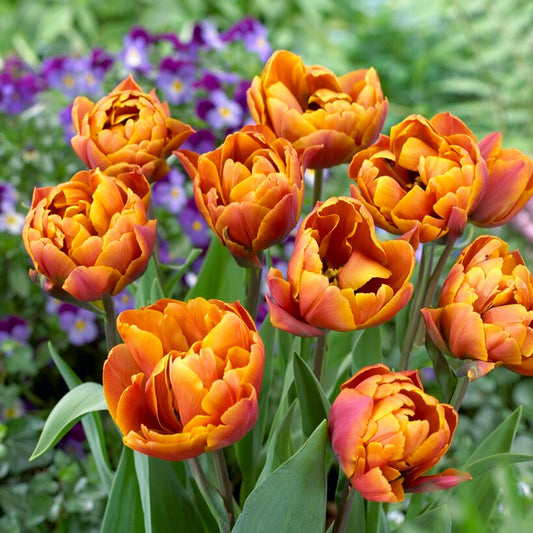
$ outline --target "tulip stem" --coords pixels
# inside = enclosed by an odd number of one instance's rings
[[[332,533],[345,533],[348,521],[353,500],[354,492],[350,483],[349,480],[347,480],[343,489],[339,502],[339,504],[332,531]]]
[[[254,320],[256,319],[260,293],[261,289],[262,273],[262,268],[253,265],[248,268],[248,277],[246,301],[246,308]],[[262,260],[262,256],[259,252],[258,257],[261,262]]]
[[[104,321],[105,325],[105,333],[106,343],[108,351],[109,351],[120,342],[118,332],[116,326],[116,315],[115,306],[113,298],[110,294],[106,294],[102,300],[104,308],[105,313],[105,317]]]
[[[229,521],[230,531],[233,526],[235,521],[235,514],[233,508],[233,491],[228,472],[226,460],[222,449],[219,449],[212,452],[219,491],[222,497]]]
[[[430,277],[422,307],[432,306],[435,295],[440,278],[445,265],[454,247],[455,239],[450,239],[447,243],[443,251],[435,268]]]
[[[313,208],[317,202],[321,199],[323,180],[323,168],[318,168],[314,170],[313,194],[312,203]]]
[[[456,411],[459,411],[461,405],[467,390],[470,381],[467,375],[459,378],[452,397],[449,403],[454,407]]]
[[[326,348],[326,333],[317,337],[315,349],[314,353],[313,372],[318,381],[321,383],[324,369],[325,354]]]
[[[417,335],[418,325],[420,321],[420,309],[426,290],[428,266],[431,264],[433,255],[433,247],[430,245],[430,257],[428,261],[426,247],[423,247],[422,252],[415,292],[412,299],[409,314],[407,327],[401,350],[400,371],[407,370],[409,361],[410,354],[414,344]]]

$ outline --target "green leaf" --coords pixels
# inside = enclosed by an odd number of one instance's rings
[[[355,372],[368,365],[372,365],[383,361],[382,342],[382,331],[381,327],[373,327],[362,331],[364,332],[357,338],[357,342],[352,351],[352,372]]]
[[[134,463],[133,451],[124,446],[116,474],[114,479],[102,522],[101,533],[145,533],[144,524],[143,512]]]
[[[294,377],[302,418],[302,426],[304,435],[309,436],[322,421],[327,418],[331,407],[320,384],[315,376],[304,360],[296,353],[293,360],[294,370]]]
[[[217,298],[227,302],[232,302],[238,300],[244,301],[245,293],[245,279],[246,269],[239,266],[226,247],[224,247],[216,237],[213,237],[203,263],[197,280],[193,288],[189,291],[188,298],[202,297],[209,298]]]
[[[493,469],[498,466],[504,466],[517,463],[533,461],[533,455],[526,454],[504,453],[499,453],[475,461],[464,467],[472,477],[476,477]]]
[[[450,513],[447,506],[445,505],[426,512],[414,519],[404,523],[397,529],[393,530],[393,533],[425,533],[429,532],[450,533],[452,524]]]
[[[45,423],[44,427],[30,460],[38,458],[55,445],[66,432],[85,414],[100,410],[107,410],[107,405],[104,397],[102,385],[96,383],[88,382],[79,385],[75,388],[69,391],[54,407]]]
[[[325,460],[327,437],[327,421],[323,422],[302,446],[299,451],[277,469],[255,488],[246,501],[243,509],[233,529],[233,533],[272,533],[289,532],[323,533],[325,529],[326,487],[326,477]]]
[[[495,454],[509,452],[521,418],[522,407],[519,407],[509,415],[495,430],[491,432],[469,457],[465,463],[464,468],[465,470],[476,461],[483,459]]]
[[[441,397],[442,402],[449,403],[457,384],[457,377],[454,371],[449,364],[447,359],[436,346],[428,337],[426,341],[426,349],[432,362]]]
[[[101,420],[99,414],[95,412],[82,417],[81,421],[87,440],[92,455],[101,480],[107,492],[110,490],[113,477],[105,444],[105,440]],[[49,341],[48,348],[51,357],[69,389],[72,389],[82,383],[78,377],[59,355],[51,343]]]

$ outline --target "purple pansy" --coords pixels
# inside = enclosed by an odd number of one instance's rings
[[[95,341],[99,335],[99,330],[96,322],[97,318],[95,314],[85,309],[81,309],[68,303],[63,303],[58,307],[60,327],[66,332],[70,343],[77,346]]]
[[[218,129],[230,130],[238,128],[242,122],[243,116],[243,111],[240,105],[236,102],[228,97],[224,91],[220,90],[216,90],[210,94],[209,98],[198,101],[196,109],[198,116],[213,128]]]
[[[113,297],[115,305],[115,311],[117,315],[122,312],[126,310],[135,309],[135,301],[133,297],[130,292],[125,288],[123,291]]]
[[[154,205],[164,207],[172,214],[178,214],[187,202],[187,199],[184,187],[185,177],[179,170],[172,168],[167,175],[156,183],[152,190],[152,200]]]
[[[0,112],[4,112],[10,114],[17,114],[32,106],[36,102],[37,96],[44,88],[44,82],[42,78],[31,70],[23,61],[18,58],[8,58],[5,62],[3,69],[0,72]]]
[[[262,62],[266,61],[272,53],[272,47],[268,40],[268,31],[266,27],[257,20],[250,17],[246,17],[238,22],[222,34],[222,39],[227,42],[241,40],[248,51],[256,53]]]
[[[193,246],[199,248],[207,248],[211,238],[211,233],[207,224],[197,209],[192,197],[178,215],[178,220],[185,233],[189,238]]]
[[[150,45],[155,41],[155,37],[141,27],[135,27],[124,37],[122,49],[117,56],[122,63],[125,70],[139,73],[146,76],[152,71],[153,66],[150,57]]]
[[[200,154],[202,154],[214,150],[216,146],[216,138],[212,131],[207,129],[198,130],[193,134],[185,141],[181,147],[183,149],[191,150]]]
[[[191,44],[198,47],[216,50],[221,50],[226,46],[220,34],[215,26],[211,23],[207,21],[202,21],[194,26],[191,40]]]
[[[176,60],[170,57],[166,57],[161,62],[157,79],[157,86],[162,92],[164,97],[170,104],[179,105],[193,100],[194,96],[193,84],[196,72],[194,64],[190,61]]]

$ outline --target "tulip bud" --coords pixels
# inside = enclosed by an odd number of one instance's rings
[[[117,319],[117,328],[124,342],[114,347],[109,354],[103,370],[103,382],[104,392],[110,413],[123,435],[124,444],[141,453],[167,460],[182,460],[230,445],[244,436],[255,424],[258,414],[258,398],[262,380],[264,361],[264,347],[252,318],[238,302],[230,304],[219,301],[196,298],[186,303],[166,298],[142,309],[123,311]]]
[[[409,282],[415,263],[414,250],[408,242],[403,240],[393,240],[382,242],[377,238],[372,217],[360,201],[346,197],[334,197],[316,205],[313,211],[303,220],[296,237],[294,252],[289,262],[286,281],[279,270],[271,268],[267,276],[267,282],[270,293],[267,297],[272,324],[276,327],[300,336],[314,336],[323,334],[326,330],[348,331],[376,326],[392,318],[408,301],[414,288]]]
[[[422,476],[435,465],[449,448],[457,425],[458,414],[450,405],[442,404],[434,397],[424,392],[417,371],[391,372],[384,364],[376,364],[362,369],[341,386],[341,391],[333,403],[328,420],[331,445],[345,475],[365,499],[391,503],[403,501],[405,492],[424,492],[449,488],[471,478],[470,474],[449,469],[437,475]]]
[[[168,105],[160,101],[153,90],[145,94],[130,76],[124,80],[110,93],[95,104],[87,98],[80,96],[75,99],[72,110],[72,121],[77,134],[71,140],[73,149],[88,167],[104,170],[110,166],[120,163],[129,163],[139,165],[147,179],[152,182],[158,180],[168,173],[169,169],[166,158],[186,140],[194,131],[190,126],[170,117]]]
[[[46,289],[54,292],[65,291],[81,302],[98,300],[109,294],[116,295],[143,273],[151,256],[155,239],[156,220],[147,220],[145,202],[123,183],[97,170],[77,172],[68,182],[53,187],[35,188],[31,208],[27,215],[22,234],[24,245],[33,262],[36,271],[47,279]],[[149,186],[143,175],[136,175],[144,180],[137,183],[137,190],[149,199]]]
[[[382,129],[388,109],[388,101],[384,99],[377,73],[373,68],[354,71],[339,77],[325,67],[319,66],[306,66],[300,57],[288,51],[280,50],[271,55],[261,75],[254,78],[247,94],[248,104],[253,118],[257,123],[267,125],[279,136],[290,140],[298,150],[316,146],[322,147],[312,157],[309,168],[328,168],[349,161],[356,152],[372,144]]]

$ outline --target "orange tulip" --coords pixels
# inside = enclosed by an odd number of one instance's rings
[[[247,95],[248,105],[254,120],[258,123],[267,125],[279,136],[289,139],[298,150],[321,144],[321,150],[315,153],[310,164],[310,168],[327,168],[349,161],[356,152],[372,144],[383,127],[389,104],[384,98],[377,73],[373,68],[357,70],[339,77],[323,66],[305,66],[301,57],[288,51],[282,50],[273,53],[260,76],[254,78]]]
[[[409,282],[415,263],[414,250],[408,242],[403,240],[393,240],[382,242],[378,240],[371,215],[361,203],[353,198],[339,197],[317,203],[313,211],[303,220],[296,237],[294,252],[289,262],[287,281],[278,269],[271,268],[267,276],[267,282],[270,293],[267,297],[272,324],[276,327],[300,336],[322,335],[326,330],[347,331],[366,328],[382,324],[394,316],[407,302],[412,294],[413,286]]]
[[[485,193],[475,210],[470,214],[470,218],[474,224],[483,227],[493,227],[503,225],[516,215],[524,206],[533,195],[533,161],[517,149],[501,149],[502,135],[498,131],[485,137],[479,144],[481,155],[485,158],[488,169],[488,181]]]
[[[68,182],[52,187],[36,188],[33,195],[32,206],[26,217],[22,235],[25,247],[32,260],[37,272],[47,279],[46,290],[63,290],[81,301],[95,301],[109,294],[116,295],[143,273],[151,256],[155,238],[156,220],[147,220],[146,207],[142,200],[121,182],[97,170],[77,172]],[[145,203],[149,198],[149,184],[141,174],[137,174],[137,190],[145,199]]]
[[[485,235],[479,237],[462,251],[443,284],[438,303],[438,309],[424,308],[422,312],[428,335],[441,351],[460,359],[470,359],[492,364],[492,367],[485,367],[482,373],[500,364],[520,374],[533,375],[533,277],[518,251],[509,252],[507,244],[497,237]]]
[[[264,126],[246,126],[240,131],[227,136],[223,144],[215,150],[201,155],[188,151],[175,152],[193,181],[195,201],[200,213],[219,238],[240,264],[246,266],[250,264],[261,265],[257,253],[283,240],[297,224],[301,211],[303,199],[303,175],[306,156],[301,160],[297,152],[286,139],[276,138],[273,132]]]
[[[468,216],[477,206],[484,192],[487,179],[487,169],[473,134],[462,121],[448,113],[441,113],[429,120],[419,115],[411,115],[391,129],[390,137],[382,135],[376,144],[356,155],[349,166],[349,176],[358,184],[351,187],[351,194],[365,203],[378,226],[394,234],[409,234],[414,245],[435,240],[448,235],[452,240],[462,233],[466,225]]]
[[[230,445],[244,436],[254,426],[258,413],[258,397],[262,380],[264,361],[264,347],[251,317],[238,302],[230,304],[219,301],[197,298],[186,303],[166,298],[144,308],[122,312],[117,319],[118,330],[124,342],[111,349],[103,370],[104,393],[110,413],[123,435],[124,444],[141,453],[167,460],[182,460]]]
[[[405,492],[425,492],[449,488],[471,478],[470,474],[449,469],[437,475],[422,476],[437,463],[450,446],[459,416],[454,408],[425,393],[416,371],[391,372],[384,364],[376,364],[362,369],[341,386],[341,391],[333,403],[328,420],[331,445],[343,471],[352,484],[367,500],[387,502],[401,502]]]
[[[190,126],[170,117],[168,105],[160,101],[153,90],[149,93],[143,92],[130,75],[124,80],[110,93],[95,104],[84,96],[75,98],[72,110],[72,119],[76,133],[71,142],[74,150],[89,168],[99,168],[103,170],[112,165],[119,163],[130,163],[139,165],[148,180],[154,182],[168,173],[169,169],[166,158],[186,140],[194,131]]]

